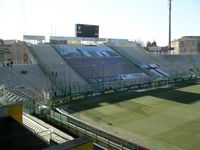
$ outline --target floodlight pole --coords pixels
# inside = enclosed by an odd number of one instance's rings
[[[171,1],[173,0],[169,0],[169,43],[168,46],[170,50],[171,48]]]
[[[72,85],[71,76],[71,70],[70,65],[68,65],[69,71],[69,100],[71,103],[72,97],[72,90],[71,83]],[[70,61],[70,59],[67,60]],[[72,48],[71,47],[71,49],[72,49]]]

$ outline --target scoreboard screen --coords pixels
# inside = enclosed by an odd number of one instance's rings
[[[76,37],[88,37],[95,38],[99,38],[99,26],[97,25],[92,25],[80,24],[76,24]]]

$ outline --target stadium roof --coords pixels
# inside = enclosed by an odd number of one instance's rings
[[[24,126],[22,124],[22,113],[20,108],[19,110],[19,105],[21,109],[21,105],[15,104],[11,105],[8,105],[0,106],[0,148],[3,149],[21,149],[38,150],[48,147],[49,145],[42,140],[37,136],[34,134]]]
[[[0,118],[0,147],[3,149],[30,149],[35,150],[43,148],[48,147],[48,144],[44,142],[30,131],[16,121],[10,117],[3,117],[5,118]]]

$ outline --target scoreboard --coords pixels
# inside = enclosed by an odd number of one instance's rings
[[[76,24],[75,30],[76,32],[76,37],[88,37],[95,38],[99,38],[99,26],[97,25],[92,25],[80,24]]]

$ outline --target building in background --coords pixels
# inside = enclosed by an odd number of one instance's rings
[[[2,61],[5,65],[8,62],[13,61],[14,64],[30,64],[31,62],[28,56],[28,52],[24,42],[23,41],[13,40],[3,40],[3,45],[1,45],[2,48],[8,51],[8,52],[3,54],[2,56],[1,63]]]
[[[29,64],[31,63],[29,59],[26,47],[24,44],[24,42],[20,41],[16,41],[16,42],[12,44],[9,48],[9,49],[11,56],[11,60],[13,60],[13,63],[16,64]]]
[[[200,36],[185,36],[181,38],[173,41],[172,40],[171,44],[174,49],[172,52],[174,54],[200,54]]]

